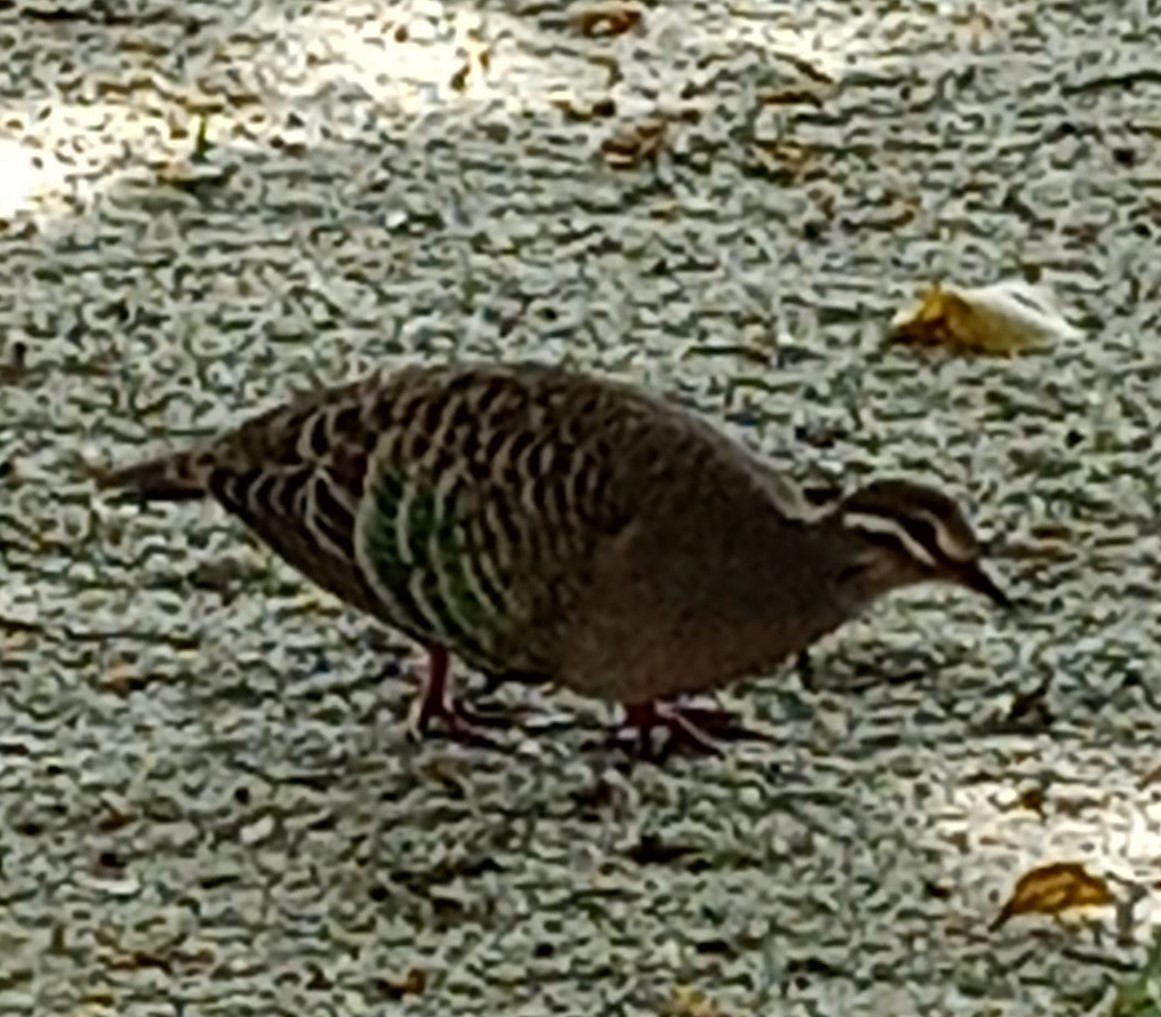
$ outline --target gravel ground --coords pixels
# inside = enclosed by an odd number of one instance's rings
[[[70,17],[0,3],[0,343],[0,546],[5,577],[0,593],[0,1014],[134,1017],[299,1014],[661,1015],[1102,1014],[1113,985],[1140,964],[1156,921],[1152,885],[1161,879],[1157,496],[1161,11],[1151,2],[678,2],[648,8],[635,31],[589,38],[555,3],[79,1]],[[320,379],[341,380],[381,360],[450,356],[560,359],[646,382],[704,410],[809,482],[901,472],[942,483],[968,503],[1023,611],[1001,619],[978,600],[930,588],[899,596],[817,648],[813,690],[787,671],[724,697],[777,735],[775,745],[733,747],[725,758],[633,766],[596,743],[605,712],[559,694],[510,691],[538,720],[502,754],[403,737],[414,651],[301,584],[210,506],[132,510],[98,498],[81,469],[214,428]],[[975,285],[1024,274],[1050,281],[1084,335],[1018,360],[944,358],[883,346],[883,325],[933,277]],[[1022,872],[1055,860],[1078,860],[1109,879],[1122,905],[1065,927],[1032,916],[987,928]],[[1046,683],[1043,703],[1010,720],[1014,702]]]

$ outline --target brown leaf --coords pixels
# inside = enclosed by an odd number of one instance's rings
[[[1070,909],[1110,905],[1115,900],[1106,882],[1100,878],[1092,875],[1078,862],[1058,862],[1038,867],[1020,878],[1012,895],[990,927],[994,931],[1016,915],[1032,913],[1056,915]]]
[[[1032,541],[1022,541],[1018,539],[1010,539],[1004,549],[1005,557],[1015,561],[1054,562],[1067,560],[1076,556],[1076,549],[1066,541],[1054,539],[1039,539]]]
[[[108,969],[116,971],[138,971],[148,969],[155,969],[167,974],[173,974],[178,971],[203,971],[212,967],[216,959],[214,952],[208,946],[191,951],[174,948],[159,950],[141,949],[126,951],[116,948],[104,954],[102,958]]]
[[[568,94],[559,94],[549,98],[552,105],[563,113],[566,119],[573,122],[588,122],[593,120],[607,118],[614,115],[617,109],[615,100],[607,97],[588,104],[583,104]]]
[[[643,11],[638,5],[614,0],[608,0],[586,6],[572,14],[572,28],[580,34],[590,38],[619,36],[632,30],[640,24],[643,18]]]
[[[1035,813],[1044,819],[1045,799],[1043,788],[1038,787],[1030,787],[1021,792],[1016,803],[1019,808]]]
[[[667,138],[667,122],[661,118],[649,117],[623,128],[605,140],[601,147],[606,162],[612,169],[632,169],[649,160],[655,161],[665,146]]]
[[[421,967],[411,967],[403,978],[396,980],[385,978],[377,979],[376,985],[382,993],[390,999],[399,1000],[412,995],[419,995],[426,991],[428,980],[427,973]]]
[[[794,141],[782,139],[754,139],[751,153],[753,170],[773,179],[781,180],[787,183],[797,183],[816,165],[815,153],[805,145]]]
[[[117,695],[127,696],[138,687],[139,680],[137,676],[135,666],[123,660],[112,664],[101,683],[101,687]]]
[[[758,97],[761,105],[772,106],[800,105],[807,104],[820,109],[823,104],[822,99],[815,91],[804,88],[781,88],[779,89],[768,89],[761,92]]]
[[[98,820],[97,829],[104,833],[113,833],[129,825],[135,821],[133,816],[122,812],[112,807]]]
[[[467,58],[460,66],[451,77],[449,84],[454,91],[461,93],[466,90],[468,80],[471,70],[471,61]]]
[[[677,986],[661,1011],[661,1017],[728,1017],[703,991],[691,986]]]

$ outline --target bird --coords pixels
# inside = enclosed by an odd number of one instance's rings
[[[978,539],[954,499],[934,487],[904,479],[878,479],[818,506],[764,457],[692,409],[634,384],[566,367],[531,363],[465,363],[381,367],[356,380],[300,394],[213,437],[121,467],[96,469],[98,485],[144,503],[212,498],[313,583],[426,648],[427,668],[409,714],[409,730],[420,736],[434,727],[471,741],[484,719],[453,694],[449,665],[453,657],[486,674],[555,685],[623,708],[620,732],[648,752],[656,731],[666,744],[711,752],[738,727],[728,711],[683,705],[682,700],[772,671],[895,590],[925,582],[954,583],[1009,609],[1013,603],[985,568]]]

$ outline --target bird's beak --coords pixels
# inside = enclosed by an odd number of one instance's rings
[[[980,562],[971,562],[962,567],[960,574],[960,582],[965,586],[987,597],[1000,608],[1011,611],[1014,607],[1013,602],[984,569]]]

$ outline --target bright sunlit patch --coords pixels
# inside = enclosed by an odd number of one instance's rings
[[[52,157],[11,139],[0,138],[0,218],[9,219],[21,213],[33,212],[40,198],[53,188],[59,181],[60,174]]]
[[[1074,772],[1060,774],[1059,783],[1049,782],[1046,792],[1028,793],[1028,782],[1017,777],[950,788],[950,795],[935,809],[934,826],[939,840],[948,845],[948,860],[958,857],[967,910],[980,912],[988,922],[1026,912],[1056,913],[1073,905],[1093,904],[1101,894],[1084,892],[1045,894],[1043,900],[1004,907],[1022,877],[1041,872],[1052,876],[1061,863],[1077,863],[1101,877],[1116,906],[1104,911],[1103,921],[1117,923],[1119,935],[1145,943],[1161,925],[1161,902],[1156,891],[1161,873],[1161,805],[1151,794],[1123,784],[1106,785],[1096,773],[1089,780]],[[1038,889],[1054,890],[1047,882]]]
[[[307,72],[282,82],[282,95],[310,97],[324,80],[338,76],[362,89],[373,100],[391,105],[401,113],[416,115],[433,106],[464,100],[480,100],[496,93],[492,51],[486,39],[482,16],[470,11],[444,12],[439,3],[414,3],[405,5],[373,5],[358,12],[338,7],[296,20],[292,31],[302,52],[308,54]],[[509,20],[502,15],[488,14],[487,36],[503,35]]]
[[[76,213],[126,178],[188,194],[231,178],[219,163],[233,149],[276,149],[294,158],[312,148],[341,117],[357,120],[420,117],[437,110],[485,106],[509,111],[604,110],[571,118],[591,126],[594,153],[606,142],[616,146],[623,132],[657,120],[664,145],[644,146],[649,159],[671,144],[669,123],[699,122],[675,98],[691,88],[708,116],[717,115],[716,65],[741,51],[766,54],[761,64],[795,69],[820,103],[858,58],[860,65],[877,61],[881,25],[864,17],[823,17],[807,7],[778,16],[703,17],[686,7],[582,0],[543,7],[543,16],[515,15],[437,0],[346,0],[299,10],[300,5],[264,5],[253,13],[241,11],[197,66],[179,60],[161,43],[127,48],[125,73],[114,80],[95,75],[46,100],[34,117],[0,108],[6,126],[24,120],[0,142],[0,217]],[[209,118],[205,146],[194,140],[202,118]],[[788,101],[800,91],[797,85],[775,98]],[[702,65],[707,68],[705,82],[693,81]],[[629,168],[645,160],[633,156]]]

